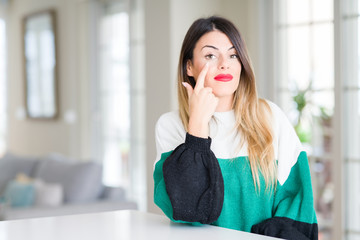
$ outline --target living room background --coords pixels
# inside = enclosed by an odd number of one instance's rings
[[[227,17],[237,25],[246,40],[255,71],[260,96],[274,101],[286,110],[293,111],[296,103],[292,101],[292,88],[290,82],[307,82],[318,70],[316,62],[326,63],[320,78],[324,86],[318,89],[308,89],[307,95],[318,95],[317,99],[331,107],[332,126],[326,125],[326,132],[321,141],[327,141],[323,150],[330,150],[320,157],[316,156],[311,160],[313,174],[320,177],[318,182],[324,180],[323,168],[330,173],[326,188],[319,188],[315,194],[329,200],[322,208],[322,213],[331,215],[324,225],[331,233],[333,239],[340,239],[347,234],[347,239],[357,239],[360,231],[356,223],[360,222],[358,176],[360,154],[358,150],[360,132],[358,122],[360,117],[359,62],[359,28],[360,4],[358,0],[196,0],[2,0],[0,7],[0,148],[6,146],[6,151],[28,156],[41,156],[54,152],[85,162],[91,160],[104,164],[105,140],[112,143],[114,155],[128,154],[128,159],[122,167],[124,175],[117,178],[106,177],[109,184],[120,185],[123,177],[127,178],[129,195],[136,199],[141,209],[159,213],[159,209],[153,204],[153,187],[152,174],[155,155],[154,125],[161,114],[177,108],[176,85],[177,62],[182,40],[188,27],[196,18],[216,14]],[[25,109],[22,51],[21,21],[24,16],[47,9],[55,9],[58,17],[57,30],[58,31],[60,115],[56,121],[34,121],[26,118]],[[123,23],[128,25],[128,36],[121,35],[130,49],[124,60],[116,57],[109,60],[123,41],[116,37],[116,30],[108,35],[102,32],[104,20],[116,18],[117,14],[127,14]],[[321,14],[327,13],[326,19],[302,19],[298,22],[278,21],[279,13],[291,5],[301,17],[314,16],[309,13],[319,7]],[[127,68],[128,74],[115,76],[116,84],[110,90],[123,86],[118,91],[123,93],[120,100],[115,92],[105,91],[100,87],[104,79],[109,80],[113,69]],[[306,55],[305,61],[313,61],[306,74],[299,68],[297,54]],[[124,132],[116,130],[118,121],[112,125],[111,121],[122,115],[126,120]],[[123,164],[117,156],[109,171],[116,175],[121,173],[116,165]],[[298,69],[295,75],[303,78],[294,80],[287,71],[287,64]],[[327,55],[323,62],[313,54],[321,46]],[[320,96],[320,92],[328,92],[326,99]],[[327,28],[324,35],[320,34],[319,28]],[[316,141],[304,135],[304,141]],[[104,104],[107,97],[114,100]],[[104,127],[110,127],[104,136]],[[325,110],[323,117],[330,114]],[[298,35],[291,35],[301,29]],[[296,54],[292,51],[303,49]],[[110,42],[102,42],[102,37]],[[314,133],[319,134],[320,127]],[[303,44],[298,49],[296,44]]]

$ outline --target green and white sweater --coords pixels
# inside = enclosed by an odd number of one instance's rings
[[[277,162],[277,185],[275,190],[265,190],[266,186],[263,177],[260,173],[260,191],[255,189],[251,170],[248,159],[246,144],[239,150],[241,136],[234,131],[235,121],[234,111],[224,112],[216,112],[210,123],[210,137],[206,139],[196,137],[186,133],[177,111],[167,113],[162,115],[156,125],[156,137],[157,155],[154,167],[154,201],[170,219],[176,222],[181,222],[197,224],[211,224],[223,227],[289,239],[318,239],[316,214],[313,205],[313,198],[310,173],[307,156],[292,126],[281,109],[272,102],[268,102],[272,110],[274,139],[273,143],[275,155]]]

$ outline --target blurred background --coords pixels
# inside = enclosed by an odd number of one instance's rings
[[[152,173],[155,156],[154,126],[159,116],[163,113],[177,108],[176,84],[176,72],[181,43],[188,28],[195,19],[215,14],[228,18],[236,24],[246,41],[255,72],[260,97],[266,98],[276,103],[286,112],[308,153],[321,240],[336,239],[360,240],[360,5],[360,0],[117,0],[0,0],[0,157],[10,153],[21,156],[36,157],[56,153],[82,162],[93,161],[103,165],[102,183],[107,186],[121,187],[125,190],[127,198],[135,202],[140,210],[161,213],[153,203],[153,188]]]

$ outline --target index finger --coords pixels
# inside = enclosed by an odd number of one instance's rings
[[[194,90],[198,91],[203,88],[204,88],[204,83],[206,75],[208,71],[208,64],[207,62],[201,71],[198,76]]]

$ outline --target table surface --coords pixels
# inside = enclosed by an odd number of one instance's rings
[[[188,224],[173,223],[167,217],[160,215],[130,210],[121,210],[119,211],[73,215],[52,217],[5,221],[0,222],[0,240],[70,240],[74,239],[95,240],[140,240],[144,239],[165,240],[184,240],[199,240],[203,239],[212,240],[218,239],[235,240],[259,240],[276,239],[259,235],[207,225],[197,226],[192,226]]]

